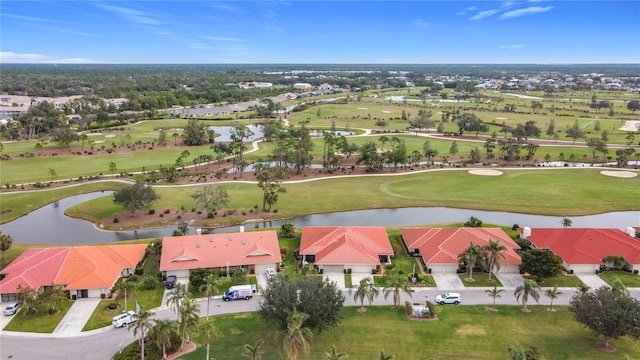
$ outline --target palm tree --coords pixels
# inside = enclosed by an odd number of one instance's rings
[[[171,346],[171,340],[172,336],[176,331],[176,323],[172,321],[168,320],[156,320],[155,325],[151,328],[149,333],[149,337],[154,340],[157,345],[162,348],[163,359],[167,359],[166,348]]]
[[[370,306],[374,298],[378,296],[379,290],[376,288],[372,278],[368,277],[361,280],[358,287],[355,292],[354,297],[354,301],[358,301],[358,298],[361,303],[361,307],[359,311],[364,312],[366,311],[364,307],[364,300],[366,297],[369,301]],[[351,296],[351,289],[349,289],[349,293]]]
[[[3,262],[6,262],[6,256],[5,252],[11,247],[13,240],[10,235],[4,234],[0,232],[0,250],[2,253]]]
[[[471,242],[468,248],[458,255],[458,260],[461,262],[466,264],[468,270],[469,276],[467,280],[473,281],[473,268],[478,264],[484,264],[485,255],[482,247]]]
[[[411,297],[412,297],[411,287],[407,277],[397,274],[392,274],[387,281],[388,285],[384,288],[383,287],[384,298],[387,299],[389,294],[393,293],[394,309],[397,309],[400,303],[400,292],[402,291],[406,293]]]
[[[125,281],[125,279],[122,279],[119,284],[118,283],[117,289],[121,291],[125,302],[125,308],[124,310],[126,313],[127,309],[127,298],[132,295],[135,289],[135,285],[133,282]]]
[[[136,337],[139,331],[141,335],[141,360],[145,359],[144,347],[145,341],[144,343],[145,334],[149,332],[152,326],[153,321],[150,317],[154,314],[151,312],[143,309],[142,308],[138,314],[137,321],[133,328],[133,333]]]
[[[263,339],[259,339],[254,346],[247,344],[244,345],[244,349],[242,355],[244,357],[250,358],[252,360],[261,360],[262,358],[262,354],[259,350],[261,346],[264,341]]]
[[[200,291],[203,291],[205,296],[207,297],[207,310],[206,319],[208,322],[209,316],[210,301],[212,294],[216,293],[219,291],[218,287],[221,283],[221,279],[215,274],[211,273],[203,278],[204,283],[200,287]]]
[[[525,279],[524,284],[517,287],[515,290],[514,294],[517,300],[520,301],[520,297],[522,297],[522,302],[524,307],[522,311],[528,312],[527,303],[530,296],[537,301],[535,302],[539,302],[539,296],[540,286],[533,280],[529,279]]]
[[[195,299],[191,298],[191,293],[185,295],[183,299],[182,304],[179,311],[180,313],[179,329],[182,337],[181,349],[185,348],[184,347],[185,341],[188,342],[190,341],[190,331],[198,325],[199,321],[199,305]]]
[[[307,327],[303,327],[303,324],[310,315],[294,310],[294,312],[288,317],[287,328],[277,334],[277,340],[282,342],[283,348],[286,355],[290,360],[296,360],[301,350],[307,353],[310,351],[310,341],[312,337],[312,331]]]
[[[489,243],[485,246],[483,248],[487,255],[489,272],[489,281],[492,281],[492,274],[495,266],[496,271],[500,271],[500,257],[507,259],[503,252],[508,249],[500,242],[489,239]]]
[[[177,322],[180,323],[180,311],[182,304],[182,300],[186,294],[186,290],[185,286],[181,283],[176,283],[174,290],[168,294],[167,299],[167,306],[174,308],[174,310],[177,314]]]
[[[391,360],[395,359],[395,355],[385,355],[384,351],[382,348],[380,351],[380,360]]]
[[[497,289],[497,287],[495,285],[493,289],[491,289],[485,290],[485,293],[489,294],[489,296],[493,298],[493,305],[491,310],[496,311],[497,311],[496,306],[496,298],[500,298],[502,296],[500,295],[503,291],[504,293],[504,289]]]
[[[552,289],[548,289],[545,291],[545,295],[550,298],[551,302],[550,303],[549,311],[554,311],[553,307],[553,303],[554,299],[557,299],[562,293],[563,292],[559,291],[557,286],[556,286]]]
[[[210,360],[210,345],[215,335],[215,327],[212,322],[206,321],[201,323],[199,327],[200,333],[204,338],[206,341],[206,360]]]
[[[629,297],[630,295],[629,291],[619,278],[616,278],[613,282],[611,286],[612,291],[617,295],[620,296],[624,296]]]
[[[335,360],[346,359],[348,358],[348,354],[342,352],[338,352],[336,349],[335,345],[331,345],[330,352],[326,352],[325,355],[327,359],[328,360]]]
[[[561,220],[561,224],[563,227],[564,228],[571,227],[572,225],[572,220],[566,217],[563,217]]]

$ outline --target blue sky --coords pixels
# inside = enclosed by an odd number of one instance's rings
[[[236,1],[49,1],[3,0],[0,4],[0,63],[182,63],[205,64],[232,63],[413,63],[421,64],[524,63],[640,63],[640,1],[454,1]]]

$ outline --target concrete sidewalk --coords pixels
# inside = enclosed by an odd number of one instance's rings
[[[55,329],[52,334],[58,336],[76,336],[80,334],[83,328],[100,302],[100,298],[95,299],[91,298],[89,299],[79,299],[75,301],[67,313]]]

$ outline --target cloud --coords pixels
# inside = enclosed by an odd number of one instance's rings
[[[527,45],[521,44],[516,44],[512,45],[501,45],[497,48],[502,49],[517,49],[525,47]]]
[[[414,26],[422,27],[423,26],[429,26],[430,24],[429,22],[423,19],[415,19],[411,21]]]
[[[0,52],[0,63],[35,63],[58,64],[71,64],[92,63],[96,63],[98,62],[90,59],[82,58],[74,58],[70,57],[66,58],[55,58],[51,57],[41,54],[19,53],[9,52]]]
[[[239,8],[225,3],[217,2],[213,2],[209,5],[214,9],[230,13],[238,14],[242,14],[246,12],[244,11]]]
[[[484,18],[492,16],[499,12],[498,10],[485,10],[487,11],[482,11],[471,17],[470,20],[480,20]]]
[[[139,10],[123,7],[104,4],[95,4],[104,10],[117,14],[124,17],[124,18],[133,23],[140,25],[159,25],[160,21],[147,13]]]
[[[500,17],[500,19],[505,19],[514,18],[522,16],[531,15],[546,12],[552,10],[553,6],[542,7],[536,6],[526,8],[514,10],[503,13]]]
[[[454,14],[456,15],[463,16],[467,14],[469,12],[473,11],[477,9],[475,6],[472,6],[468,7],[463,10],[456,13]]]

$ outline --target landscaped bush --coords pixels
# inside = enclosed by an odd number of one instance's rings
[[[135,268],[134,273],[134,274],[139,276],[144,274],[144,268],[139,266]]]
[[[149,212],[150,216],[151,215],[155,214],[155,209],[150,209]]]
[[[204,283],[204,278],[208,275],[213,273],[213,271],[209,269],[203,268],[199,268],[191,272],[189,279],[191,286],[198,288]]]
[[[113,221],[113,223],[119,223],[119,219],[118,218],[114,218]]]
[[[119,308],[120,306],[120,304],[116,302],[113,302],[111,303],[107,306],[108,311],[109,310],[115,310]]]

